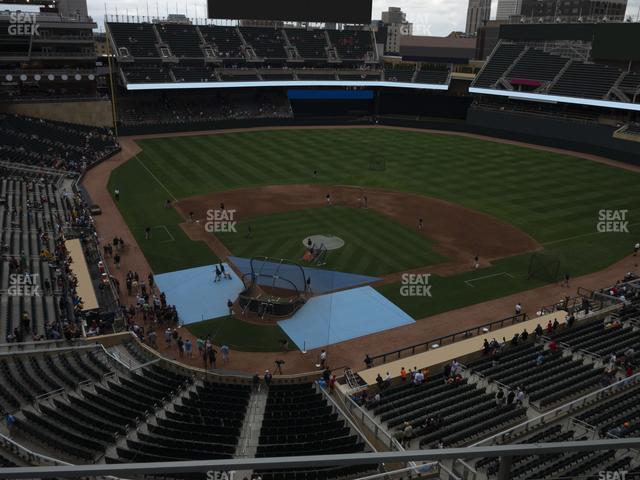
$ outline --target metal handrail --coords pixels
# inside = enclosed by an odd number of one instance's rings
[[[0,433],[0,441],[4,448],[14,453],[26,461],[31,464],[46,465],[71,466],[75,465],[65,461],[35,452],[24,446],[18,443],[4,434]],[[106,475],[98,478],[103,478],[106,480],[127,480],[120,477]]]
[[[64,388],[60,388],[55,390],[47,392],[43,394],[36,396],[36,401],[39,401],[51,398],[59,395],[63,395],[66,391]]]
[[[640,383],[640,372],[630,377],[625,378],[613,384],[583,396],[549,411],[528,420],[470,445],[469,448],[483,446],[490,444],[501,444],[495,440],[507,441],[510,439],[514,431],[524,428],[524,433],[530,430],[529,425],[537,426],[545,424],[547,421],[555,421],[561,416],[570,415],[575,409],[586,406],[591,398],[597,397],[607,393],[611,395],[616,394],[615,389],[622,388],[626,385]],[[472,473],[474,479],[477,471],[468,464],[460,459],[456,459],[456,462],[461,463],[465,469]],[[574,417],[569,417],[569,421],[579,421]]]
[[[101,348],[103,352],[107,357],[110,361],[115,362],[114,364],[119,368],[125,370],[125,372],[129,372],[131,369],[131,367],[127,365],[118,358],[110,353],[103,344],[98,344]]]
[[[500,438],[504,438],[512,432],[518,429],[552,416],[557,417],[564,413],[569,413],[579,404],[585,405],[588,400],[606,393],[613,394],[615,389],[623,387],[627,384],[636,384],[640,383],[640,372],[632,376],[618,381],[612,384],[571,401],[558,407],[510,428],[470,445],[472,447],[479,446]]]
[[[0,438],[5,448],[14,449],[20,457],[23,454],[27,456],[27,461],[31,463],[37,460],[43,463],[47,463],[57,465],[63,465],[70,466],[73,464],[35,452],[27,448],[1,433],[0,434]]]
[[[360,429],[356,426],[352,420],[340,407],[325,388],[323,388],[316,382],[315,384],[316,388],[334,408],[336,410],[346,419],[349,424],[356,432],[360,433]],[[377,450],[373,444],[363,435],[361,435],[366,444],[370,447],[373,452],[376,452]]]
[[[368,480],[383,479],[387,480],[391,477],[398,474],[402,474],[406,472],[412,472],[418,470],[422,468],[435,466],[439,469],[442,468],[444,469],[440,462],[430,462],[419,465],[406,467],[400,469],[369,475],[365,477],[360,477],[356,480]],[[455,476],[452,472],[446,471],[455,478],[453,479],[460,480],[459,477]],[[432,474],[438,472],[430,472],[426,472]],[[423,473],[418,471],[417,474]]]
[[[58,340],[48,340],[40,341],[4,343],[0,343],[0,351],[5,349],[9,351],[16,349],[23,349],[28,346],[35,346],[38,351],[38,347],[42,347],[42,349],[53,348],[70,347],[81,346],[83,345],[74,345],[76,342],[76,340],[71,340],[62,339]],[[77,343],[83,343],[81,341]]]
[[[371,430],[377,438],[384,441],[388,445],[390,449],[394,448],[399,451],[404,451],[404,447],[392,436],[373,418],[366,412],[366,410],[359,405],[352,399],[350,395],[344,395],[346,401],[351,403],[346,403],[347,409],[351,414],[353,408],[359,411],[363,419],[366,418],[368,422],[369,422],[375,426],[375,430]],[[384,439],[378,437],[378,432],[382,432]]]
[[[32,349],[28,350],[20,348],[14,351],[0,352],[0,357],[5,356],[30,355],[37,353],[60,353],[67,352],[71,350],[85,350],[94,348],[94,345],[79,345],[63,347],[52,347],[45,350]],[[20,343],[15,345],[21,345]]]

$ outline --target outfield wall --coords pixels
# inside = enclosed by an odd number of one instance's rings
[[[557,148],[601,156],[633,164],[640,165],[640,143],[613,137],[615,127],[576,120],[493,109],[485,109],[472,105],[473,96],[429,91],[406,91],[402,89],[378,89],[373,92],[373,99],[353,100],[292,100],[293,118],[255,119],[233,120],[175,124],[132,126],[120,125],[120,135],[137,135],[246,128],[273,127],[362,125],[385,125],[469,133]]]
[[[468,110],[467,127],[475,132],[496,137],[509,138],[521,141],[588,153],[610,158],[640,166],[640,142],[619,139],[612,136],[616,128],[604,125],[582,122],[511,112],[486,110],[474,108]]]
[[[166,125],[135,127],[120,126],[120,135],[138,135],[249,128],[272,127],[320,126],[361,126],[382,125],[478,134],[499,139],[511,140],[590,154],[604,157],[635,165],[640,165],[640,143],[613,138],[614,129],[606,126],[556,121],[550,118],[525,118],[521,115],[511,115],[500,112],[473,112],[467,121],[447,118],[428,117],[387,116],[351,118],[345,117],[312,117],[308,118],[240,120],[219,122],[201,122],[194,124]]]

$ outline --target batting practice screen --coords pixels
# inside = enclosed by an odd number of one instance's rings
[[[219,19],[292,21],[329,22],[359,24],[369,24],[371,20],[372,8],[372,0],[324,0],[320,1],[298,0],[208,0],[208,18]]]

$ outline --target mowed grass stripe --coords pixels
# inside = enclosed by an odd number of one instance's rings
[[[222,177],[221,182],[226,185],[238,186],[247,183],[252,183],[256,181],[260,175],[258,171],[249,167],[245,162],[239,161],[243,153],[241,148],[230,144],[226,149],[213,153],[205,157],[201,154],[198,158],[202,161],[207,161],[208,158],[215,158],[216,162],[211,172],[212,175]]]
[[[179,198],[183,198],[197,192],[202,184],[209,185],[209,175],[201,172],[200,162],[191,153],[180,148],[176,141],[167,141],[158,143],[155,155],[162,155],[164,162],[153,169],[155,175],[162,181],[172,185],[173,190]]]
[[[431,193],[431,184],[435,193],[448,199],[489,211],[493,214],[506,213],[506,220],[521,226],[535,236],[541,220],[525,213],[538,211],[542,214],[551,211],[539,197],[565,198],[563,188],[574,194],[575,188],[565,188],[567,184],[586,185],[579,177],[597,179],[604,185],[621,186],[618,178],[602,178],[602,168],[613,169],[567,157],[471,139],[392,131],[342,130],[305,130],[301,131],[256,132],[203,137],[183,138],[180,142],[207,143],[214,139],[213,151],[219,153],[217,178],[228,187],[238,187],[239,178],[228,179],[228,170],[239,169],[244,183],[288,183],[300,173],[302,180],[306,180],[315,167],[322,172],[317,181],[324,183],[335,183],[334,177],[342,176],[341,180],[348,180],[358,176],[360,184],[383,185]],[[367,173],[366,165],[372,153],[380,157],[387,157],[388,165],[394,165],[397,171],[380,175]],[[583,188],[587,195],[594,195],[594,201],[604,200],[611,193],[598,189]],[[539,240],[549,241],[548,235],[566,235],[563,231],[548,230]],[[497,202],[483,204],[483,198],[499,197],[503,199],[501,208]],[[553,165],[553,174],[545,173],[541,163]],[[397,153],[405,137],[407,148],[400,157]],[[430,175],[426,182],[416,174],[424,171]],[[550,194],[540,195],[540,188],[556,191]],[[277,153],[267,155],[268,162],[259,156],[266,151]],[[434,152],[440,150],[437,154],[420,156],[421,152]],[[621,191],[631,191],[631,185],[623,185]],[[508,209],[505,205],[517,204],[519,208]],[[184,152],[174,151],[172,155],[184,156]],[[575,172],[578,160],[581,164],[580,170]],[[260,169],[260,163],[271,165]],[[452,185],[457,185],[457,191],[453,192]],[[204,158],[209,163],[211,154]],[[524,211],[523,204],[531,207]],[[575,215],[584,214],[579,209]],[[274,177],[279,181],[271,181],[270,177]],[[252,170],[241,170],[249,166]]]
[[[197,191],[197,184],[204,181],[210,184],[216,183],[216,178],[211,169],[207,167],[206,160],[201,150],[197,148],[193,142],[187,141],[182,147],[178,142],[173,146],[177,148],[183,153],[176,160],[174,167],[175,170],[183,171],[191,169],[190,183],[185,185],[185,195],[189,192]],[[218,181],[218,185],[224,185],[226,179],[222,179]]]
[[[301,259],[305,249],[302,240],[310,235],[318,234],[335,235],[345,240],[345,246],[338,250],[329,252],[327,268],[350,272],[375,275],[395,272],[443,261],[442,257],[433,252],[428,241],[417,234],[371,210],[364,210],[333,206],[249,218],[237,224],[240,234],[226,233],[217,235],[234,254],[242,256],[263,255],[278,258]],[[253,238],[247,239],[243,232],[247,231],[247,224],[252,226]]]
[[[249,132],[193,137],[145,140],[139,143],[143,149],[140,158],[156,177],[178,198],[248,186],[300,183],[378,187],[440,198],[494,216],[523,230],[541,243],[551,242],[545,249],[562,260],[562,267],[574,276],[603,268],[628,254],[637,236],[637,228],[629,235],[594,235],[599,209],[628,209],[631,224],[640,201],[638,174],[574,157],[471,138],[381,128],[377,129],[310,129]],[[376,271],[384,260],[368,259],[372,255],[394,256],[384,268],[414,259],[433,260],[430,241],[423,250],[419,241],[399,227],[392,240],[382,232],[372,235],[379,226],[363,216],[350,225],[350,230],[364,231],[369,244],[351,255],[336,252],[330,257],[343,268]],[[138,236],[146,223],[161,224],[178,221],[161,207],[167,195],[144,169],[129,166],[130,162],[113,172],[109,189],[121,184],[129,195],[132,188],[140,190],[133,201],[119,204],[121,211]],[[272,219],[262,225],[276,238],[264,243],[267,249],[282,255],[301,255],[301,238],[310,230],[316,232],[324,224],[311,216],[296,227],[285,219]],[[141,245],[155,270],[159,271],[210,259],[192,242],[180,243],[173,252],[154,251],[155,246]],[[470,302],[501,292],[529,288],[534,284],[525,282],[504,289],[505,280],[488,282],[463,301]],[[488,272],[506,271],[526,278],[527,257],[499,261]],[[464,276],[456,276],[443,283],[452,288],[465,289]],[[412,312],[429,313],[437,310],[420,301],[411,307]],[[371,160],[385,160],[387,168],[382,172],[369,170]],[[461,303],[448,295],[442,295],[438,309]],[[256,244],[236,244],[250,256]],[[425,222],[429,222],[429,212],[425,212]],[[473,274],[487,274],[484,270]]]

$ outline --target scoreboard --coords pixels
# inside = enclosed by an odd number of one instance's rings
[[[214,19],[254,20],[321,22],[329,22],[353,24],[370,24],[372,12],[372,0],[240,0],[208,0],[208,17]]]

